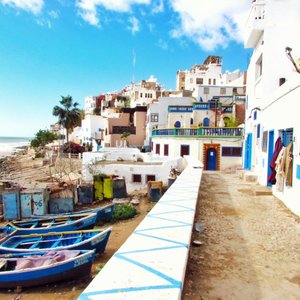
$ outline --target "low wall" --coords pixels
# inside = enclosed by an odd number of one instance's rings
[[[185,157],[187,162],[187,167],[139,225],[133,233],[107,263],[83,292],[78,299],[149,299],[153,300],[160,299],[181,299],[182,292],[192,233],[195,212],[203,167],[201,163],[189,157]]]

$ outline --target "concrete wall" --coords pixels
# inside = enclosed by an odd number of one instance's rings
[[[181,299],[190,246],[195,213],[202,173],[202,164],[187,156],[187,166],[184,171],[161,198],[122,246],[105,265],[79,297],[78,300],[95,299],[117,300],[124,299],[139,300],[143,299],[160,300],[176,300]]]

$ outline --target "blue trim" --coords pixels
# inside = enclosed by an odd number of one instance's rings
[[[155,227],[143,229],[137,230],[134,232],[142,232],[156,230],[164,229],[173,228],[186,227],[191,225],[189,224],[185,224],[187,225],[181,224],[183,225],[171,225],[167,226]]]
[[[297,165],[296,168],[296,178],[300,180],[300,165]]]
[[[161,278],[171,283],[173,287],[180,288],[181,286],[181,281],[176,280],[173,278],[165,274],[146,265],[134,260],[117,253],[115,256],[117,258],[124,260],[137,266],[140,267],[145,270],[156,275]]]
[[[268,136],[268,150],[267,171],[267,179],[270,176],[271,172],[270,164],[271,162],[274,150],[274,130],[270,130]],[[271,183],[267,182],[267,186],[271,187],[272,185]]]
[[[177,224],[191,225],[191,223],[188,223],[181,221],[170,219],[158,217],[155,215],[166,214],[164,213],[158,213],[160,214],[155,214],[154,216],[154,214],[146,216],[149,217],[154,218],[167,221],[172,222],[179,223]]]
[[[151,238],[163,241],[169,242],[177,245],[181,245],[183,247],[188,248],[189,245],[188,244],[177,241],[176,241],[169,239],[164,238],[150,235],[141,233],[139,232],[133,232],[133,234],[136,234],[142,236]]]
[[[109,294],[114,294],[128,292],[132,292],[150,290],[168,289],[172,289],[177,288],[175,289],[182,288],[172,285],[158,285],[154,286],[146,286],[138,287],[122,288],[106,290],[103,290],[85,293],[80,295],[78,299],[79,300],[91,299],[90,297],[98,295]]]
[[[125,254],[140,253],[154,251],[166,250],[179,248],[183,248],[183,247],[179,245],[177,246],[169,246],[165,247],[153,248],[144,249],[128,251],[119,253],[120,254]]]

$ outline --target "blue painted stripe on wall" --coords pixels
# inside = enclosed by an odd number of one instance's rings
[[[85,293],[81,294],[81,296],[77,299],[81,300],[85,300],[92,299],[92,296],[107,294],[114,294],[128,292],[134,292],[146,290],[150,290],[169,289],[174,289],[174,288],[178,289],[178,287],[171,285],[158,285],[154,286],[147,286],[137,287],[123,288],[106,290],[102,290]]]
[[[172,228],[187,227],[191,225],[189,224],[183,224],[181,225],[172,225],[168,226],[154,227],[148,228],[137,230],[134,231],[136,232],[142,232],[156,230],[165,229]]]
[[[189,223],[185,222],[172,219],[164,218],[155,216],[157,215],[161,215],[159,214],[151,214],[153,215],[149,215],[146,217],[158,219],[166,221],[174,222],[180,224],[188,225],[192,225],[192,223]]]
[[[181,246],[169,246],[165,247],[151,248],[146,249],[136,250],[134,250],[125,252],[121,252],[120,254],[124,254],[139,253],[155,251],[167,250],[171,249],[184,248]]]
[[[124,260],[141,268],[163,279],[167,281],[175,288],[180,288],[182,283],[181,282],[151,267],[134,260],[127,257],[118,253],[114,256],[120,259]]]
[[[296,178],[300,180],[300,165],[297,165],[296,172]]]
[[[179,245],[183,245],[181,246],[188,248],[188,244],[173,240],[163,238],[155,236],[150,235],[137,232],[132,233],[135,234],[151,238],[160,240],[172,243]]]

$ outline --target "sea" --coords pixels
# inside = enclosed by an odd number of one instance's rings
[[[2,158],[13,154],[21,150],[24,146],[28,146],[33,138],[27,137],[1,137],[0,135],[0,158]]]

